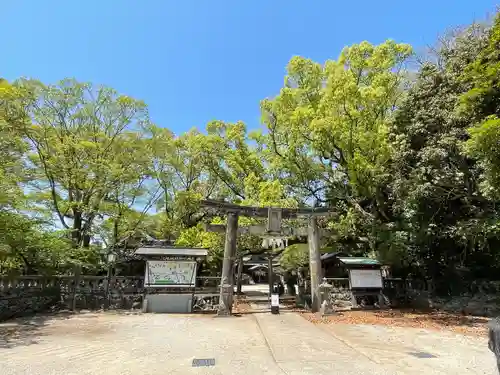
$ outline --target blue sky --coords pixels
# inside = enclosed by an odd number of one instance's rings
[[[423,0],[417,1],[361,0],[355,1],[287,0],[196,0],[103,0],[67,1],[43,0],[0,0],[1,15],[0,32],[2,55],[0,62],[0,76],[12,81],[21,76],[37,78],[48,84],[69,77],[113,87],[122,93],[144,100],[149,106],[152,120],[159,125],[169,128],[178,134],[193,127],[204,127],[207,122],[214,119],[229,121],[244,120],[252,129],[259,126],[259,100],[277,94],[283,82],[286,64],[293,55],[301,55],[320,62],[337,57],[344,46],[366,40],[377,44],[388,38],[411,44],[418,48],[434,43],[436,37],[452,27],[470,23],[493,13],[499,0]]]

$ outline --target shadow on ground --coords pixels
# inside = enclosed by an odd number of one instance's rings
[[[44,336],[44,334],[41,330],[48,325],[49,321],[65,319],[69,319],[73,314],[69,312],[63,312],[55,314],[48,314],[38,315],[27,318],[20,318],[1,323],[0,324],[0,349],[9,349],[18,346],[23,346],[37,344],[40,337]]]

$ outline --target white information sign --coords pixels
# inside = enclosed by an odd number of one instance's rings
[[[279,295],[277,294],[271,294],[271,306],[275,307],[279,306]]]
[[[383,288],[383,284],[381,272],[380,270],[365,270],[352,269],[350,272],[350,276],[351,288]]]
[[[168,287],[191,286],[195,286],[197,263],[194,261],[146,261],[145,286],[154,287]]]

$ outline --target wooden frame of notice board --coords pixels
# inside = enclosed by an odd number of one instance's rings
[[[348,270],[352,306],[356,308],[359,306],[358,302],[358,298],[361,298],[371,296],[378,298],[379,306],[382,306],[383,301],[382,296],[383,285],[382,270],[379,268],[353,268]],[[360,280],[362,274],[366,276],[364,280]],[[353,270],[355,275],[351,274]],[[357,276],[358,278],[354,277],[352,276]]]
[[[159,288],[194,288],[196,284],[197,264],[197,260],[179,259],[173,260],[146,260],[144,287]],[[154,275],[155,269],[158,270],[156,275]],[[151,282],[152,278],[156,282]]]
[[[348,270],[348,272],[350,289],[353,290],[378,290],[383,288],[383,280],[382,273],[381,269],[352,268]],[[356,276],[357,277],[353,277],[353,271]]]

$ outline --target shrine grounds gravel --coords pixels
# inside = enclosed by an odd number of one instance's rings
[[[486,338],[482,336],[468,336],[456,333],[412,328],[359,324],[313,324],[296,312],[285,312],[279,315],[262,312],[227,318],[217,318],[213,316],[115,313],[85,313],[74,315],[42,316],[0,324],[0,375],[77,375],[224,374],[230,375],[285,374],[289,375],[310,374],[376,375],[417,374],[496,374],[496,364],[492,353],[488,350]],[[192,367],[194,359],[207,359],[198,363],[211,366]]]
[[[342,311],[330,316],[323,317],[304,311],[300,311],[303,317],[313,323],[318,324],[356,324],[379,325],[394,327],[428,329],[426,330],[449,331],[466,335],[486,337],[488,332],[488,326],[489,318],[472,316],[468,316],[456,313],[450,313],[439,311],[417,311],[410,309],[390,309],[386,310],[374,310]]]

